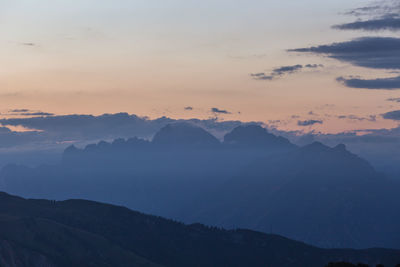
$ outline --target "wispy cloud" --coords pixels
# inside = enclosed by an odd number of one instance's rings
[[[304,65],[296,64],[298,65],[282,66],[274,69],[268,74],[263,72],[259,73],[253,73],[249,75],[252,77],[256,80],[272,80],[276,78],[281,76],[298,72],[301,70],[306,68],[311,69],[318,68],[324,66],[321,64],[310,64]]]
[[[400,17],[398,16],[394,16],[390,15],[392,16],[387,16],[368,20],[352,22],[350,23],[341,24],[333,26],[334,29],[345,30],[357,30],[372,31],[376,31],[387,30],[396,31],[400,30]]]
[[[400,98],[388,98],[387,101],[395,102],[400,103]]]
[[[323,121],[321,120],[305,120],[303,121],[298,121],[297,124],[299,126],[311,126],[317,124],[323,124]]]
[[[377,115],[371,115],[364,117],[359,116],[355,115],[340,115],[336,117],[339,119],[344,119],[360,121],[368,121],[375,122],[377,118]]]
[[[51,116],[55,115],[53,113],[41,112],[25,112],[27,113],[22,113],[18,115],[27,116]]]
[[[15,109],[8,111],[14,113],[20,113],[27,112],[31,111],[28,109]]]
[[[36,44],[31,42],[23,42],[21,43],[20,44],[20,45],[27,46],[36,46]]]
[[[375,1],[371,4],[361,7],[353,9],[345,13],[346,15],[350,15],[358,17],[379,17],[388,16],[392,14],[399,14],[400,12],[400,2],[397,0],[382,0],[378,1]]]
[[[353,22],[341,24],[333,26],[333,28],[341,30],[353,30],[374,31],[378,31],[387,30],[396,31],[400,30],[400,1],[396,0],[385,0],[377,2],[376,1],[373,5],[369,5],[351,10],[344,14],[358,17],[358,20]],[[361,16],[364,19],[360,19]]]
[[[292,49],[288,50],[289,52],[310,53],[327,56],[332,58],[358,66],[377,69],[400,69],[400,38],[384,37],[362,37],[345,42],[341,42],[305,48]]]
[[[251,77],[256,80],[270,80],[274,79],[274,76],[266,74],[267,73],[253,73],[249,75],[251,76]]]
[[[230,114],[232,113],[226,110],[221,109],[214,107],[212,109],[211,107],[211,111],[212,113],[221,114]]]
[[[13,110],[9,110],[7,114],[3,114],[6,115],[24,116],[52,116],[55,114],[46,112],[38,111],[36,109],[36,111],[28,109],[11,109]]]
[[[396,90],[400,89],[400,76],[396,77],[387,78],[369,79],[351,78],[345,79],[347,78],[341,77],[337,78],[337,82],[338,81],[342,83],[346,86],[352,88],[372,89],[379,90]]]
[[[395,110],[397,111],[393,111],[382,114],[382,117],[385,119],[387,119],[399,121],[400,119],[400,110]]]

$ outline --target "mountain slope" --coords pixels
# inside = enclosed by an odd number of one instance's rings
[[[322,266],[332,261],[345,260],[353,262],[363,262],[371,264],[382,263],[393,266],[400,261],[400,251],[377,249],[360,251],[352,250],[324,250],[278,236],[243,230],[228,231],[220,229],[206,227],[198,224],[186,225],[168,220],[131,211],[125,208],[83,200],[72,200],[59,202],[42,200],[27,200],[1,193],[0,199],[0,244],[11,244],[8,252],[17,255],[30,254],[30,260],[37,263],[46,262],[51,266],[155,266],[152,261],[164,266],[268,266],[275,267]],[[25,256],[20,256],[23,261]]]
[[[257,149],[244,146],[238,147],[228,144],[223,144],[210,134],[201,128],[182,123],[167,125],[159,131],[151,142],[135,138],[126,140],[118,139],[110,143],[104,141],[86,146],[83,150],[72,146],[66,149],[61,163],[53,166],[41,166],[33,168],[15,165],[8,165],[1,170],[0,177],[0,190],[25,197],[59,199],[82,198],[128,206],[130,208],[144,212],[177,219],[182,219],[181,212],[191,208],[184,205],[213,187],[219,186],[257,158],[276,152],[272,152],[264,147]]]
[[[215,137],[205,130],[197,126],[187,123],[174,123],[166,126],[156,133],[152,141],[153,144],[157,146],[166,146],[176,148],[183,146],[185,147],[204,148],[212,147],[220,145],[220,142]]]
[[[223,144],[200,128],[185,124],[176,124],[163,128],[152,142],[134,138],[126,140],[118,139],[111,143],[102,141],[82,149],[71,147],[65,151],[63,161],[56,165],[31,168],[14,165],[6,166],[0,173],[0,190],[25,197],[57,199],[81,198],[126,206],[132,209],[189,223],[199,222],[230,229],[238,227],[274,233],[322,247],[362,248],[381,247],[400,248],[400,215],[399,184],[382,177],[368,162],[351,153],[342,144],[333,148],[317,143],[299,148],[283,138],[275,136],[258,126],[239,127],[227,134]]]
[[[399,184],[386,179],[375,172],[369,163],[346,150],[342,145],[332,148],[323,145],[319,143],[315,143],[296,150],[283,156],[265,158],[255,162],[234,178],[208,194],[208,199],[202,199],[197,202],[196,211],[189,215],[189,220],[201,221],[206,223],[230,228],[235,227],[242,227],[280,234],[298,240],[324,247],[347,247],[362,248],[379,246],[400,247],[400,233],[397,228],[400,223],[400,202],[397,197],[400,190]]]
[[[138,256],[133,253],[114,244],[102,237],[79,229],[60,224],[52,220],[45,219],[38,217],[16,217],[0,214],[0,238],[3,242],[1,244],[2,250],[7,252],[0,256],[5,261],[7,261],[7,253],[14,252],[20,253],[13,259],[8,257],[9,265],[13,263],[17,266],[31,266],[32,262],[40,266],[143,266],[156,267],[157,265]],[[6,246],[10,247],[10,243],[13,248],[6,250]]]
[[[224,143],[231,146],[245,148],[254,148],[261,149],[274,150],[281,149],[279,150],[292,149],[297,147],[291,143],[288,139],[278,136],[276,136],[270,133],[264,128],[257,125],[247,125],[245,126],[239,126],[234,129],[229,133],[224,136]]]

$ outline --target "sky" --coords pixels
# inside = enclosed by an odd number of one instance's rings
[[[400,28],[368,28],[364,25],[348,25],[357,21],[367,22],[371,25],[381,25],[383,19],[393,19],[388,24],[396,26],[398,9],[384,8],[391,5],[398,8],[399,1],[324,0],[264,0],[229,1],[221,0],[186,1],[178,0],[132,1],[124,0],[83,0],[79,1],[57,0],[0,0],[1,49],[0,56],[3,68],[0,69],[0,111],[2,117],[54,114],[96,114],[123,112],[154,118],[165,116],[173,118],[204,118],[217,117],[222,120],[261,121],[282,130],[318,131],[328,133],[367,129],[393,128],[398,126],[398,120],[382,114],[398,110],[400,93],[399,50],[393,50],[358,52],[376,42],[379,47],[396,43]],[[348,53],[346,47],[356,47]],[[14,110],[26,110],[24,115]],[[331,28],[335,25],[346,25],[341,27]]]

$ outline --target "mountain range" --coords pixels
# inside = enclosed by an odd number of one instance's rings
[[[226,135],[222,142],[203,129],[186,123],[175,123],[163,127],[151,141],[137,138],[121,139],[89,145],[82,149],[72,146],[66,149],[59,164],[30,167],[10,164],[0,171],[0,189],[9,193],[31,198],[42,198],[62,200],[73,198],[87,199],[120,205],[139,211],[193,224],[198,222],[229,229],[242,228],[277,234],[325,248],[366,248],[377,247],[400,248],[400,216],[399,183],[379,173],[365,160],[349,152],[343,144],[332,148],[317,142],[301,147],[296,146],[283,137],[277,137],[258,125],[239,126]]]

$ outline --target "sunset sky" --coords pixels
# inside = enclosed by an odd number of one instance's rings
[[[200,1],[156,0],[152,1],[104,0],[69,1],[65,0],[1,0],[0,5],[1,48],[0,93],[2,117],[10,117],[10,111],[16,109],[64,114],[96,114],[124,112],[155,118],[163,116],[174,118],[207,118],[216,116],[222,120],[261,121],[280,129],[331,132],[365,129],[392,128],[398,125],[396,121],[382,118],[382,114],[399,109],[400,103],[388,100],[400,97],[400,82],[390,79],[390,84],[399,84],[388,88],[387,77],[397,78],[400,66],[398,49],[389,63],[377,66],[351,55],[350,59],[332,50],[307,48],[348,42],[362,45],[371,39],[355,39],[369,37],[395,43],[400,32],[395,30],[339,30],[331,26],[357,21],[388,16],[384,11],[355,15],[354,8],[373,7],[374,2],[362,0],[306,0],[302,1],[284,0],[247,1],[207,0]],[[375,83],[385,82],[380,88],[370,88],[371,81]],[[391,4],[399,1],[385,1]]]

